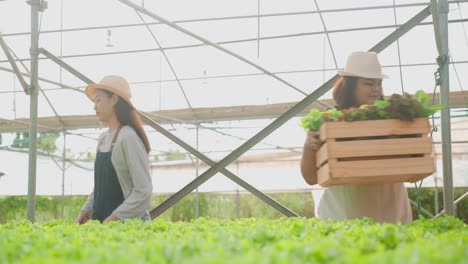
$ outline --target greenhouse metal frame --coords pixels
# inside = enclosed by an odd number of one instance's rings
[[[143,121],[157,131],[162,134],[211,167],[160,205],[151,211],[151,217],[155,218],[171,207],[217,173],[220,172],[286,216],[298,216],[296,214],[226,169],[227,166],[278,128],[312,104],[326,108],[330,105],[327,101],[316,101],[331,88],[337,77],[336,75],[309,94],[254,62],[224,47],[219,43],[213,42],[128,0],[118,0],[122,3],[138,12],[154,19],[156,22],[131,25],[126,26],[141,26],[151,24],[163,24],[186,34],[202,42],[200,45],[208,45],[232,56],[284,84],[288,87],[304,95],[304,98],[251,138],[218,162],[212,160],[155,122],[153,116],[140,111],[139,113]],[[30,97],[30,107],[29,130],[30,140],[29,159],[28,206],[27,213],[29,221],[34,221],[35,217],[36,174],[38,118],[37,114],[39,87],[39,73],[38,66],[39,54],[42,54],[65,69],[87,84],[95,83],[76,69],[69,65],[46,49],[38,47],[39,29],[39,13],[44,11],[47,7],[46,2],[39,0],[31,0],[31,47],[30,51],[31,57],[30,73],[21,73],[16,63],[19,58],[14,58],[0,34],[0,43],[23,89]],[[440,75],[440,104],[450,105],[449,98],[450,94],[449,83],[448,22],[449,2],[445,0],[431,0],[429,5],[425,5],[424,9],[405,23],[398,26],[396,30],[383,39],[369,50],[379,53],[428,17],[432,15],[437,51],[439,55],[437,59]],[[454,204],[452,174],[451,145],[450,108],[445,108],[441,112],[443,166],[444,214],[454,215]],[[174,69],[171,68],[192,112],[193,110]],[[29,86],[25,81],[22,75],[30,75],[31,81]],[[365,7],[368,11],[374,8],[392,8],[396,6]],[[66,126],[56,112],[57,119],[63,126],[63,132]],[[164,50],[158,43],[158,50],[164,54]],[[190,123],[185,120],[172,120]],[[424,4],[412,4],[417,7]],[[160,115],[161,119],[169,118]],[[327,30],[321,33],[328,34]],[[49,82],[54,82],[46,79],[42,79]],[[62,87],[66,86],[56,82]],[[73,90],[81,92],[78,88]],[[316,11],[319,15],[321,10]],[[464,199],[465,195],[458,200]],[[192,113],[196,119],[196,114]]]

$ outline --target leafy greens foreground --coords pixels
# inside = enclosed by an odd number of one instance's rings
[[[338,222],[319,221],[315,219],[295,218],[285,218],[272,220],[251,218],[235,220],[225,220],[200,218],[191,222],[169,222],[162,220],[147,222],[132,220],[123,223],[117,222],[104,225],[93,220],[82,226],[66,221],[59,221],[32,224],[27,221],[9,222],[0,226],[0,263],[452,263],[468,263],[468,232],[466,224],[456,218],[443,217],[435,220],[419,220],[407,225],[379,224],[367,219]]]

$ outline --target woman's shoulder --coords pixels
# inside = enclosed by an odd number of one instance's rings
[[[135,129],[130,126],[126,125],[121,128],[119,136],[119,141],[123,141],[128,143],[131,144],[143,144],[143,143],[135,130]]]
[[[136,132],[131,126],[126,125],[121,128],[119,133],[119,137],[122,137],[123,139],[128,138],[137,137],[138,139],[138,136]]]

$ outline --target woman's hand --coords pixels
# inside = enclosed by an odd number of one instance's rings
[[[113,213],[110,213],[112,214],[108,216],[103,222],[104,223],[108,223],[113,221],[117,221],[121,220]]]
[[[319,138],[319,132],[317,131],[309,131],[307,134],[306,140],[304,144],[304,149],[307,150],[311,150],[315,152],[316,152],[319,150],[321,143],[320,139]]]
[[[78,216],[75,221],[75,223],[80,224],[84,224],[89,220],[91,219],[90,215],[86,212],[84,211],[80,211],[79,215]]]

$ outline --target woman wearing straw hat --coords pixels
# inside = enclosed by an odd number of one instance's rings
[[[318,209],[318,218],[323,219],[341,220],[368,217],[378,222],[400,223],[409,223],[413,219],[406,189],[403,183],[395,184],[356,185],[342,186],[333,186],[326,189],[320,201]],[[338,71],[340,77],[333,88],[333,97],[339,109],[344,109],[352,107],[358,107],[363,104],[372,104],[383,97],[382,79],[389,77],[381,73],[381,66],[375,52],[353,52],[348,57],[344,70]],[[304,145],[301,166],[301,172],[307,183],[312,185],[317,183],[317,173],[315,161],[315,156],[320,144],[317,132],[309,132]]]
[[[150,146],[139,117],[130,100],[131,96],[129,85],[125,79],[119,76],[111,75],[103,78],[99,84],[91,84],[86,89],[86,94],[94,103],[94,108],[99,121],[103,122],[109,129],[99,137],[95,163],[94,180],[94,190],[89,196],[87,201],[81,210],[76,222],[83,225],[90,219],[106,222],[119,220],[124,221],[129,218],[137,218],[150,221],[148,210],[150,207],[152,191],[152,184],[149,169],[148,154],[150,150]]]

